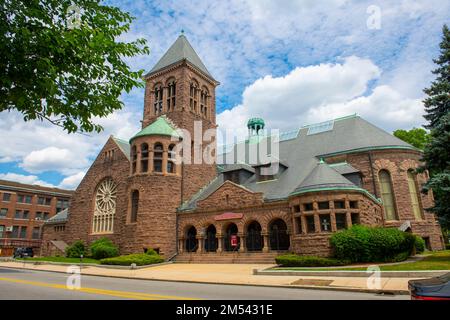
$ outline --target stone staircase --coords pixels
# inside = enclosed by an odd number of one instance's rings
[[[218,264],[229,264],[233,263],[252,264],[275,264],[275,257],[286,252],[271,252],[267,253],[257,252],[247,252],[243,253],[239,252],[208,253],[188,253],[180,253],[172,260],[177,263],[190,263],[207,264],[211,263]]]

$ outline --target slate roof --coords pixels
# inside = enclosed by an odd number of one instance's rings
[[[66,208],[58,213],[54,216],[48,219],[45,223],[46,224],[53,224],[62,223],[66,222],[68,218],[69,212],[68,208]]]
[[[120,149],[125,155],[128,159],[129,161],[130,159],[130,145],[128,142],[118,138],[112,137],[115,142],[119,147]]]
[[[209,77],[214,80],[213,76],[209,72],[185,36],[182,33],[178,38],[150,71],[150,72],[146,74],[146,77],[163,69],[176,63],[186,60],[191,64],[198,69],[203,73]]]
[[[333,120],[332,129],[324,132],[308,135],[310,126],[301,127],[296,136],[288,140],[280,141],[279,148],[279,157],[286,164],[287,169],[281,170],[274,180],[258,182],[255,175],[242,183],[244,187],[255,192],[262,192],[266,201],[285,199],[295,192],[300,192],[313,187],[338,188],[349,188],[368,193],[342,176],[348,171],[358,171],[349,165],[335,166],[330,166],[326,163],[318,165],[319,160],[325,156],[369,150],[386,149],[400,149],[419,150],[356,115]],[[204,199],[220,187],[223,182],[223,174],[219,172],[219,176],[191,199],[183,204],[180,210],[187,210],[195,208],[196,201]],[[235,153],[238,148],[250,149],[255,145],[247,142],[238,143],[228,150],[224,158],[228,158],[230,152]],[[227,171],[227,167],[237,165],[219,163],[219,171]],[[249,163],[248,156],[244,162]]]
[[[182,137],[177,133],[177,129],[171,122],[168,118],[163,115],[159,117],[153,122],[135,135],[130,139],[130,144],[133,139],[143,136],[157,135],[170,136],[180,138]]]

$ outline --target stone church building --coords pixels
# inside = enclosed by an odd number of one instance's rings
[[[48,221],[44,226],[42,254],[53,254],[80,238],[87,243],[106,236],[118,245],[122,254],[143,252],[149,248],[157,250],[167,259],[188,262],[273,262],[273,257],[280,252],[288,251],[300,254],[326,256],[331,254],[329,239],[333,233],[356,224],[401,228],[423,237],[429,250],[443,249],[441,230],[434,215],[423,209],[433,205],[432,193],[425,195],[419,191],[429,176],[414,171],[420,164],[420,151],[355,115],[307,126],[277,135],[277,154],[268,151],[264,160],[250,161],[248,156],[240,157],[242,150],[246,155],[266,139],[264,119],[250,118],[248,125],[250,135],[247,140],[222,148],[214,157],[219,161],[183,161],[196,152],[201,155],[216,142],[194,143],[195,127],[201,125],[201,136],[216,129],[215,89],[219,84],[209,72],[184,35],[180,36],[145,77],[146,83],[142,129],[128,141],[110,137],[88,171],[73,196],[69,208]],[[182,135],[180,128],[191,135]]]

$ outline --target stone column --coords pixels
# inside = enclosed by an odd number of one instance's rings
[[[351,228],[352,227],[352,223],[351,214],[348,210],[346,213],[347,228]]]
[[[180,238],[182,239],[179,239],[179,253],[183,253],[184,251],[184,239]]]
[[[204,238],[202,237],[198,237],[198,247],[197,252],[199,253],[203,253],[204,249]]]
[[[240,240],[240,247],[239,252],[243,252],[242,253],[247,251],[246,244],[246,239],[245,235],[238,235]]]
[[[268,251],[269,253],[269,234],[267,233],[263,233],[263,240],[264,244],[263,248],[263,252],[267,253]]]
[[[321,232],[320,219],[319,214],[314,214],[315,227],[315,231],[316,233]]]
[[[219,235],[217,236],[218,242],[218,247],[216,251],[218,253],[222,253],[223,249],[222,250],[223,246],[223,236]]]
[[[331,232],[336,232],[337,230],[336,219],[335,214],[333,211],[330,215]]]

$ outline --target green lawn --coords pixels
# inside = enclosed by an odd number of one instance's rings
[[[433,270],[450,270],[450,250],[445,250],[447,251],[442,251],[431,253],[431,255],[426,257],[422,260],[414,262],[395,265],[380,265],[381,271],[410,271]],[[296,268],[294,267],[284,268],[274,268],[274,270],[280,270],[303,271],[364,271],[367,269],[363,267],[359,267],[351,268],[350,267],[344,268],[340,267],[334,268]]]
[[[16,260],[36,261],[49,262],[55,262],[72,263],[76,264],[80,263],[80,259],[78,258],[55,257],[54,257],[35,257],[31,258],[17,258]],[[88,263],[99,264],[100,262],[99,260],[88,258],[83,258],[82,261],[84,263]]]

